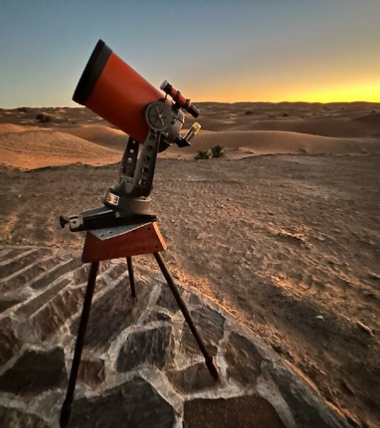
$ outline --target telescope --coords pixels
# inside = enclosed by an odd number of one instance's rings
[[[185,111],[195,118],[199,116],[199,110],[166,80],[160,86],[161,91],[153,86],[112,51],[103,41],[99,40],[91,55],[74,92],[73,101],[85,106],[124,132],[129,136],[120,165],[119,183],[114,187],[107,189],[103,202],[103,207],[66,217],[60,216],[60,223],[63,228],[67,223],[71,231],[81,231],[125,225],[138,221],[154,220],[155,216],[150,213],[150,194],[152,187],[157,155],[173,144],[185,148],[201,128],[196,121],[184,136],[179,135],[185,121]]]
[[[165,150],[173,144],[183,147],[189,146],[191,140],[200,129],[200,125],[195,122],[185,136],[181,136],[180,132],[184,124],[186,111],[196,118],[200,113],[195,106],[168,82],[164,81],[158,90],[116,55],[101,39],[97,44],[86,66],[75,90],[73,100],[85,106],[129,135],[120,165],[119,180],[117,186],[107,189],[102,207],[67,217],[60,216],[61,227],[68,224],[71,231],[87,231],[82,257],[83,263],[91,263],[66,396],[62,406],[60,421],[60,427],[66,427],[69,422],[74,393],[95,286],[100,261],[126,257],[132,302],[136,302],[137,297],[132,262],[132,257],[143,254],[152,253],[166,281],[205,360],[206,366],[214,379],[219,380],[219,370],[197,330],[188,308],[166,266],[161,254],[167,247],[157,225],[155,216],[150,213],[151,192],[157,155],[161,151]]]

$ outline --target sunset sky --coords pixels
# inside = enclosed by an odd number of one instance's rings
[[[194,101],[270,101],[274,102],[285,101],[380,101],[380,0],[235,0],[151,1],[145,0],[76,0],[56,1],[0,0],[0,108],[11,108],[21,106],[74,106],[71,97],[85,65],[98,39],[102,39],[119,56],[155,86],[166,79]]]

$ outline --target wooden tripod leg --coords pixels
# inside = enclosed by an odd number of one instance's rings
[[[84,342],[91,306],[96,280],[99,264],[99,262],[93,262],[91,264],[82,312],[77,337],[76,345],[72,365],[67,391],[65,400],[62,406],[60,418],[60,427],[66,427],[69,423],[75,388]]]
[[[127,256],[126,258],[127,262],[129,279],[130,283],[131,291],[131,296],[135,301],[136,299],[136,294],[134,276],[132,261],[132,257],[131,256]]]
[[[203,355],[205,359],[205,363],[210,373],[215,380],[219,380],[219,371],[212,357],[208,352],[201,338],[198,333],[194,323],[192,319],[188,309],[185,303],[180,295],[178,290],[170,274],[160,253],[153,253],[156,260],[176,300],[193,335],[197,343],[199,348]]]

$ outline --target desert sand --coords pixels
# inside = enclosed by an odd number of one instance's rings
[[[172,147],[161,154],[157,165],[153,192],[154,210],[169,247],[164,255],[173,274],[191,288],[196,288],[220,305],[269,344],[291,365],[336,409],[354,426],[380,426],[380,306],[380,105],[365,103],[310,104],[306,103],[200,103],[202,131],[194,138],[192,147],[184,149]],[[2,205],[0,243],[81,249],[84,235],[59,228],[58,217],[98,207],[106,188],[117,183],[119,161],[126,142],[126,135],[86,109],[78,108],[13,109],[0,111],[0,164]],[[225,147],[225,158],[196,161],[192,159],[198,150],[212,147],[219,144]],[[149,258],[141,258],[141,264],[154,266]]]

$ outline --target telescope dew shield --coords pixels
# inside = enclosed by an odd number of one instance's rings
[[[75,90],[73,97],[74,101],[85,106],[126,133],[138,142],[143,143],[149,129],[144,116],[147,105],[162,98],[162,93],[148,82],[132,68],[117,56],[103,41],[99,40],[86,66]]]

